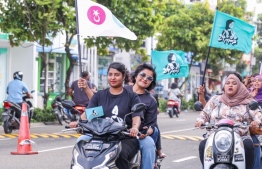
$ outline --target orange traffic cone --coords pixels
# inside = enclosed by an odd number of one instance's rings
[[[16,155],[23,155],[38,154],[38,152],[33,152],[32,149],[32,145],[31,147],[32,141],[30,139],[30,135],[29,124],[27,108],[27,104],[25,102],[23,103],[22,104],[22,109],[20,121],[19,137],[18,139],[17,152],[11,152],[11,154]]]

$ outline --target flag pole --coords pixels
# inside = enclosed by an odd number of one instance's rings
[[[205,83],[205,77],[207,66],[208,61],[210,53],[210,51],[211,47],[209,45],[208,50],[207,57],[205,65],[205,67],[202,80],[202,87]]]
[[[75,4],[76,16],[77,33],[78,50],[79,67],[79,72],[80,70],[79,74],[80,72],[80,77],[82,77],[82,70],[81,55],[81,50],[80,41],[79,28],[78,13],[78,11],[77,0],[75,0]]]
[[[210,53],[211,47],[211,43],[213,36],[214,29],[214,25],[213,25],[210,39],[208,50],[207,57],[205,65],[204,74],[203,72],[202,86],[205,84],[205,77],[207,66],[208,61]],[[217,15],[216,14],[218,10],[218,7],[216,7],[216,11],[214,17],[214,21],[213,21],[215,24],[216,20]]]

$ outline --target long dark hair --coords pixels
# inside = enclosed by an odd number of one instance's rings
[[[124,81],[127,81],[128,79],[127,70],[124,64],[123,64],[119,62],[113,62],[109,65],[107,73],[108,72],[109,72],[110,67],[111,68],[115,69],[120,72],[121,72],[124,77],[125,77]]]
[[[152,90],[154,87],[155,89],[156,83],[156,74],[155,70],[151,65],[144,63],[140,65],[136,68],[136,69],[132,76],[133,83],[136,83],[136,79],[135,79],[142,70],[147,69],[153,72],[153,80],[150,85],[145,89],[149,91]]]

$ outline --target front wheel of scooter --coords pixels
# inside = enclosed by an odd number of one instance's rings
[[[58,109],[56,113],[55,111],[55,115],[60,125],[63,125],[63,120],[62,122],[63,118],[60,111]]]

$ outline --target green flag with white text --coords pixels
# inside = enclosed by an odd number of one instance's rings
[[[234,49],[245,52],[247,54],[251,52],[252,48],[252,38],[254,34],[255,30],[255,27],[237,18],[222,12],[216,10],[212,31],[211,37],[210,38],[210,42],[209,46],[218,48],[229,49]]]
[[[151,55],[152,59],[152,64],[155,68],[155,70],[157,74],[157,81],[159,80],[171,78],[176,78],[187,77],[189,73],[189,68],[186,59],[186,53],[182,51],[171,50],[169,51],[157,51],[153,50]]]

